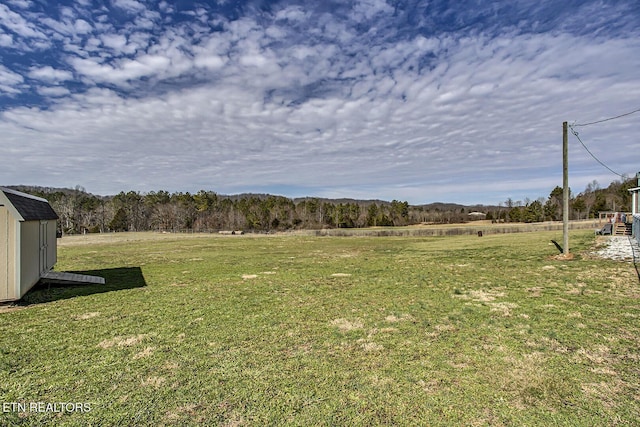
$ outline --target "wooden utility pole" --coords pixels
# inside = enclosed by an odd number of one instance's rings
[[[563,124],[563,253],[566,257],[569,253],[569,195],[568,172],[568,125],[566,121]]]

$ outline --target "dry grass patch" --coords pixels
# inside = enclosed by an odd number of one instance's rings
[[[163,377],[152,376],[145,379],[141,381],[141,385],[144,387],[148,387],[150,386],[154,388],[158,388],[162,386],[166,381],[167,380]]]
[[[74,316],[72,317],[76,320],[86,320],[97,317],[102,313],[98,312],[88,312],[90,313],[86,313]]]
[[[359,341],[364,341],[360,343],[361,348],[366,352],[373,352],[380,351],[384,349],[384,346],[380,344],[370,341],[361,340]]]
[[[442,381],[438,379],[434,379],[422,380],[422,379],[416,382],[418,387],[428,395],[435,395],[447,390],[449,387],[444,385]]]
[[[496,300],[497,298],[504,297],[506,293],[498,291],[475,290],[471,290],[466,294],[455,294],[454,297],[464,299],[469,299],[476,302],[488,302]]]
[[[540,352],[534,352],[518,356],[507,356],[504,360],[506,364],[509,368],[505,370],[506,375],[503,378],[502,387],[507,390],[515,392],[519,398],[518,400],[513,402],[517,408],[523,410],[531,406],[544,406],[553,390],[555,379],[547,374],[546,370],[544,369],[547,359],[544,353]],[[544,408],[549,411],[554,411],[551,407]]]
[[[165,415],[165,420],[173,423],[187,419],[191,421],[196,423],[200,423],[204,421],[204,417],[200,414],[203,409],[201,405],[193,403],[189,403],[178,407],[171,411],[167,411]]]
[[[599,365],[612,363],[613,361],[610,348],[604,345],[598,345],[593,350],[589,350],[582,348],[579,349],[576,354],[582,359]]]
[[[394,315],[390,315],[386,317],[385,316],[385,321],[388,322],[392,323],[409,321],[411,322],[415,321],[415,318],[409,314],[403,314],[399,316]]]
[[[361,319],[350,320],[342,318],[331,320],[330,325],[337,327],[340,331],[345,332],[364,328],[364,324]]]
[[[438,324],[433,327],[433,331],[427,333],[426,335],[431,338],[436,338],[444,334],[457,331],[458,329],[455,325],[449,324]]]
[[[134,355],[133,358],[135,360],[147,357],[153,354],[153,352],[155,349],[155,347],[147,347],[142,351]]]
[[[617,406],[615,395],[616,396],[624,392],[624,385],[619,379],[615,378],[609,381],[593,382],[583,384],[581,388],[584,394],[588,396],[592,399],[601,403],[605,407],[609,409],[615,409]]]
[[[539,286],[534,286],[530,288],[527,288],[527,292],[529,292],[529,296],[536,298],[542,296],[542,290],[543,288]]]
[[[128,347],[133,346],[141,342],[146,339],[150,335],[146,334],[139,334],[139,335],[127,337],[117,336],[110,339],[104,340],[97,345],[100,347],[106,349],[114,347],[118,347],[119,348],[124,347]]]
[[[495,312],[499,312],[505,317],[510,317],[512,314],[511,310],[519,307],[518,304],[509,302],[490,302],[486,304],[491,307],[490,311]]]

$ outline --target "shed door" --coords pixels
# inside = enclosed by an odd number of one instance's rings
[[[47,221],[41,221],[40,224],[39,242],[40,252],[40,263],[39,261],[40,269],[40,274],[47,272],[47,242],[48,238],[47,231]]]

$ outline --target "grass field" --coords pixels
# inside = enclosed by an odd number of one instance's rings
[[[88,272],[106,277],[107,286],[40,288],[28,294],[24,307],[0,312],[0,425],[124,426],[201,425],[376,425],[563,426],[634,425],[640,418],[640,283],[633,264],[584,257],[594,243],[593,231],[573,231],[570,238],[575,259],[559,260],[551,239],[562,241],[561,232],[546,232],[446,237],[397,237],[233,236],[140,234],[64,237],[60,243],[57,270]],[[14,404],[33,404],[78,403],[81,410],[62,412],[22,410]]]

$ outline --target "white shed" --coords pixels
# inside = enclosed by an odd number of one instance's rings
[[[39,281],[41,277],[52,269],[57,260],[57,244],[56,237],[58,216],[47,200],[20,192],[0,187],[0,301],[13,301],[18,300]]]

